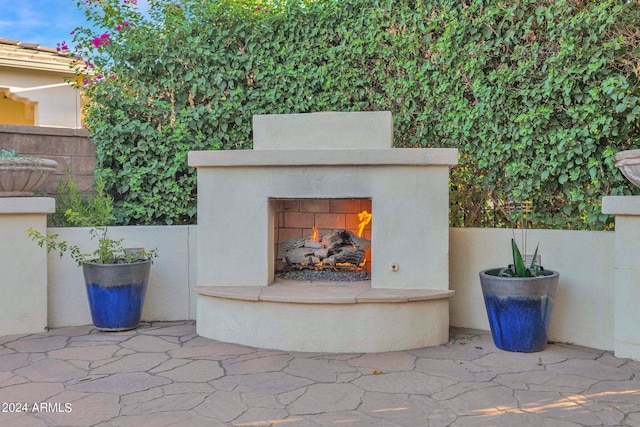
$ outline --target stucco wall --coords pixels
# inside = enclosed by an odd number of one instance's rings
[[[196,226],[153,226],[131,227],[108,227],[108,236],[113,239],[125,238],[125,247],[134,247],[157,248],[159,256],[152,265],[142,319],[161,321],[195,319],[195,295],[191,290],[195,285],[195,260]],[[55,252],[48,255],[48,303],[49,310],[48,317],[49,327],[56,327],[91,324],[91,320],[82,272],[67,254],[61,258]],[[96,248],[96,242],[89,239],[89,228],[48,228],[48,234],[59,234],[59,239],[79,246],[84,253],[92,253]]]
[[[32,228],[42,233],[46,231],[46,215],[55,210],[53,199],[32,197],[1,197],[0,205],[0,335],[35,333],[43,332],[47,326],[47,251],[28,240],[26,230]]]
[[[614,299],[613,288],[615,232],[532,230],[529,235],[533,247],[539,240],[543,266],[560,272],[560,283],[555,304],[549,339],[609,350],[614,349]],[[151,227],[109,227],[109,234],[114,237],[125,237],[129,246],[158,247],[160,255],[152,267],[151,279],[143,316],[147,320],[172,320],[195,319],[195,296],[191,289],[196,285],[196,246],[197,226],[155,226]],[[451,228],[450,233],[450,288],[457,292],[450,300],[450,325],[485,330],[489,329],[480,287],[478,274],[482,269],[507,265],[511,256],[509,246],[512,233],[507,229]],[[67,257],[59,258],[55,253],[48,256],[49,266],[49,327],[87,324],[91,322],[83,284],[82,271]],[[94,247],[88,236],[87,229],[71,228],[49,228],[49,233],[58,233],[65,240],[79,244],[88,252]]]
[[[0,67],[0,88],[9,89],[9,96],[17,101],[35,104],[33,122],[37,126],[45,126],[75,128],[81,128],[81,99],[79,91],[66,84],[65,78],[73,78],[73,74],[38,70],[31,70],[22,68]],[[15,124],[15,122],[5,121],[3,117],[8,119],[10,115],[4,115],[0,108],[0,124]],[[43,87],[41,86],[60,85],[53,87]],[[31,90],[23,89],[38,88]]]
[[[94,181],[95,157],[95,145],[89,138],[89,134],[86,130],[80,129],[48,128],[30,126],[0,125],[0,149],[15,150],[21,155],[30,156],[37,156],[54,160],[58,162],[58,170],[50,176],[41,191],[42,195],[55,197],[58,180],[67,176],[67,166],[71,170],[73,179],[77,182],[80,190],[84,193],[91,192]]]
[[[556,230],[530,230],[528,237],[531,252],[540,243],[539,252],[543,267],[560,272],[560,279],[549,334],[551,340],[574,343],[591,347],[610,350],[614,348],[614,263],[615,233]],[[450,324],[454,326],[489,330],[478,274],[482,269],[497,267],[505,267],[511,262],[510,241],[513,231],[506,229],[450,228],[450,288],[457,293],[451,298],[450,315]],[[520,241],[518,232],[516,242]]]

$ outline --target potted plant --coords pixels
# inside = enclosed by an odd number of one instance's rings
[[[120,331],[136,328],[140,321],[152,260],[158,255],[155,249],[147,251],[143,248],[127,249],[123,246],[124,239],[114,240],[107,237],[107,228],[90,228],[91,239],[98,239],[98,248],[91,254],[83,254],[78,246],[70,246],[64,241],[58,241],[58,234],[46,236],[34,229],[28,229],[29,237],[42,247],[46,244],[48,252],[57,251],[62,255],[69,250],[71,258],[83,269],[87,294],[93,323],[97,329],[104,331]]]
[[[514,237],[511,243],[513,263],[505,268],[495,268],[484,270],[479,273],[486,310],[494,343],[499,349],[516,352],[534,352],[543,350],[548,340],[548,331],[560,273],[550,270],[545,270],[539,263],[537,254],[538,246],[531,258],[523,257]],[[524,229],[523,245],[526,249],[526,215],[531,209],[531,202],[526,200],[519,210],[522,215]]]
[[[57,162],[53,160],[27,156],[29,157],[20,156],[15,150],[9,151],[3,149],[0,153],[0,197],[10,197],[33,196],[35,191],[44,184],[51,173],[57,169]]]

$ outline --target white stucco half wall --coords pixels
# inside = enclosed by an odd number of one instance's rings
[[[195,248],[197,233],[197,226],[130,226],[128,227],[108,227],[108,236],[113,239],[125,238],[125,247],[144,247],[148,249],[157,248],[159,255],[152,265],[142,317],[143,321],[163,321],[195,319],[195,293],[191,291],[195,284],[196,265]],[[91,319],[82,272],[67,254],[61,257],[56,253],[50,253],[48,257],[49,267],[48,277],[49,283],[49,327],[59,327],[91,324]],[[97,244],[89,239],[89,228],[48,228],[49,235],[58,234],[59,240],[80,246],[83,252],[89,253],[95,250]]]
[[[550,339],[607,350],[614,350],[614,318],[636,318],[636,307],[628,313],[615,313],[614,273],[615,269],[615,232],[532,230],[528,236],[532,246],[539,241],[543,266],[560,272],[560,281],[551,324]],[[154,226],[150,227],[109,227],[111,237],[125,237],[129,246],[158,247],[159,255],[152,266],[150,283],[143,315],[143,320],[175,320],[196,319],[196,297],[192,290],[196,285],[196,254],[197,226]],[[449,301],[451,326],[488,330],[488,324],[480,288],[478,274],[482,269],[507,265],[510,258],[509,244],[512,232],[506,229],[451,228],[449,232],[449,266],[450,288],[456,293]],[[62,258],[52,252],[48,257],[48,290],[43,288],[39,294],[30,296],[30,310],[45,316],[48,309],[48,327],[58,327],[90,324],[91,322],[81,271],[67,255]],[[32,249],[41,249],[27,238],[25,229],[29,227],[18,217],[4,216],[13,223],[1,231],[2,242],[17,241]],[[88,236],[88,228],[48,228],[48,234],[57,234],[71,244],[78,244],[86,251],[93,250],[94,246]],[[16,251],[4,245],[6,251],[0,251],[0,258],[8,265],[15,263]],[[32,303],[48,294],[48,305]],[[25,290],[15,296],[16,301],[24,301]],[[10,278],[5,274],[0,282],[6,284]],[[37,275],[39,270],[31,268],[30,272]]]
[[[530,230],[528,234],[529,253],[533,252],[538,241],[542,264],[545,268],[559,272],[560,278],[550,326],[549,339],[554,341],[572,343],[600,349],[610,350],[614,348],[614,294],[615,232],[605,232],[556,230]],[[504,267],[511,263],[510,243],[513,234],[511,229],[450,228],[450,289],[456,292],[450,300],[450,326],[489,330],[489,326],[479,280],[479,272],[487,268]],[[515,234],[516,242],[520,243],[520,231]]]
[[[0,335],[22,334],[43,332],[47,326],[47,273],[46,250],[28,240],[27,231],[30,227],[41,233],[46,232],[46,214],[55,211],[54,199],[39,197],[2,197],[0,203]]]

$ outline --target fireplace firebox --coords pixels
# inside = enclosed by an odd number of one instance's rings
[[[272,199],[270,203],[275,215],[274,225],[275,253],[275,274],[284,277],[300,277],[310,280],[326,278],[349,281],[369,278],[367,274],[354,275],[349,273],[353,272],[370,273],[371,247],[371,224],[373,216],[371,198],[362,199]],[[303,275],[288,274],[297,271],[305,271]],[[315,273],[317,272],[331,272],[332,274]]]

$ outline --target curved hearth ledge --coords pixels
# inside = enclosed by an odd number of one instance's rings
[[[198,295],[198,314],[197,331],[199,335],[222,341],[259,347],[290,351],[323,352],[377,352],[416,348],[439,345],[448,341],[449,327],[449,310],[448,299],[455,292],[450,290],[416,289],[371,289],[369,281],[340,285],[318,282],[311,283],[288,281],[279,281],[270,286],[203,286],[195,288]]]

